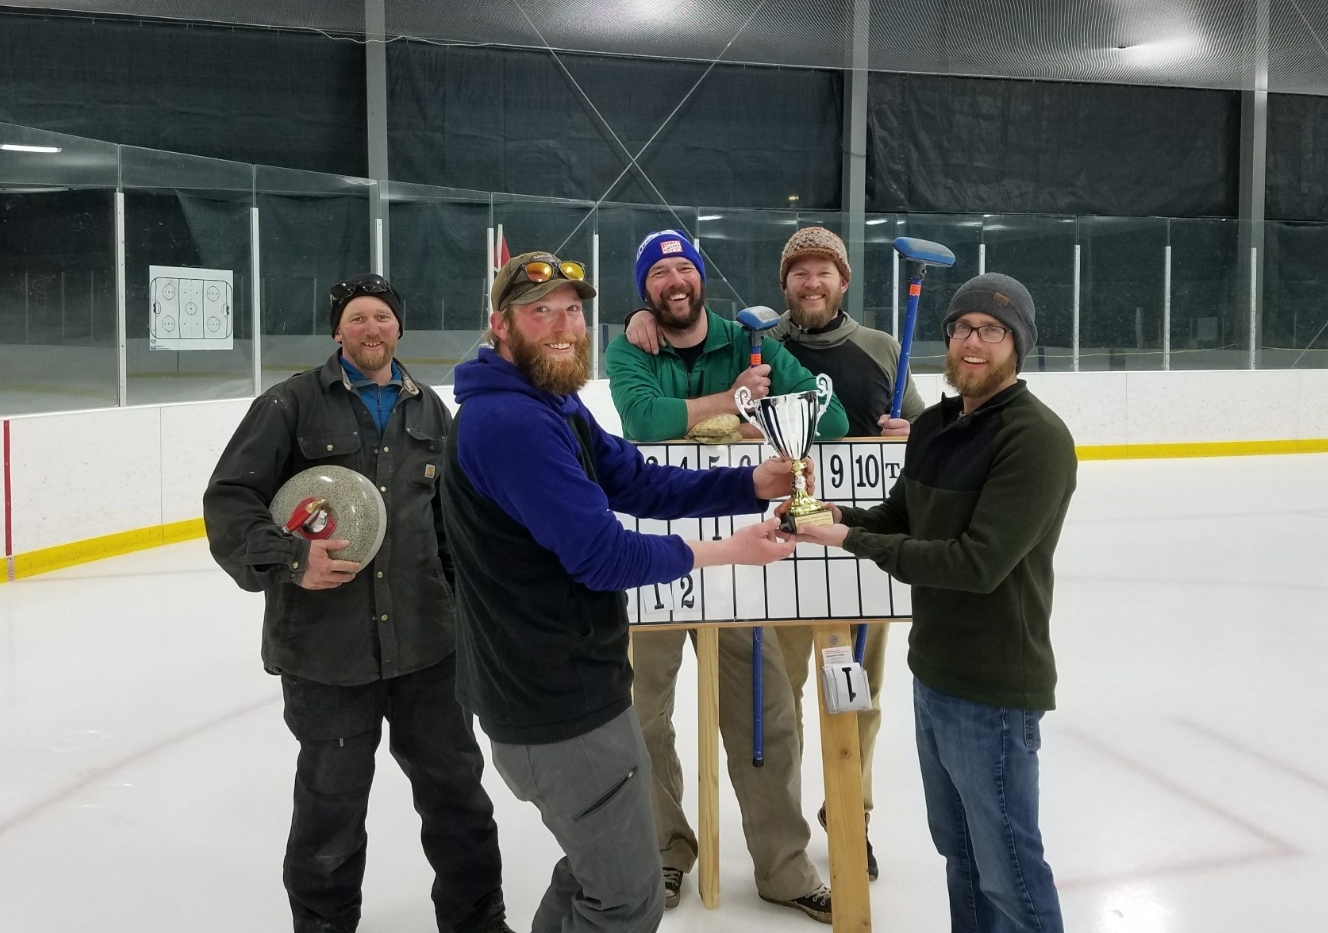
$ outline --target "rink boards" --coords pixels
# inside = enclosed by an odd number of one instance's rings
[[[660,584],[627,591],[629,619],[634,624],[814,619],[880,619],[912,616],[909,588],[893,579],[872,562],[859,559],[840,549],[801,543],[792,558],[764,567],[730,566],[702,568],[670,584]],[[816,468],[816,498],[843,506],[869,507],[882,501],[902,469],[905,444],[874,439],[849,439],[814,446],[809,456]],[[754,441],[724,446],[709,446],[688,442],[637,445],[646,460],[693,469],[754,465],[775,454],[772,447]],[[744,525],[756,523],[773,513],[774,502],[766,515],[661,521],[618,515],[626,527],[650,534],[677,534],[688,540],[722,539]]]

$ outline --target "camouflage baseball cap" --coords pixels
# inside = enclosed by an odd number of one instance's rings
[[[579,263],[561,260],[552,253],[537,251],[520,254],[508,260],[495,277],[490,296],[493,308],[500,312],[513,305],[533,303],[565,285],[573,287],[581,299],[589,299],[596,296],[596,290],[585,278],[585,268]]]

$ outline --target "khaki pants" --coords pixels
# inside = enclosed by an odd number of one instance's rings
[[[795,719],[795,708],[778,639],[772,627],[765,630],[763,658],[764,767],[752,767],[752,661],[750,628],[721,628],[719,635],[719,725],[728,761],[728,772],[739,804],[747,846],[752,858],[758,894],[777,901],[806,896],[822,883],[806,852],[811,832],[801,810],[800,742]],[[675,746],[675,733],[672,722],[676,681],[687,635],[684,631],[633,631],[634,702],[652,761],[652,803],[662,866],[689,872],[697,858],[697,841],[682,809],[683,777]]]
[[[857,713],[860,753],[862,792],[865,812],[869,815],[873,808],[872,767],[876,739],[880,726],[880,692],[883,675],[885,649],[889,623],[869,624],[863,667],[868,675],[872,711]],[[802,699],[812,660],[813,632],[810,626],[780,626],[775,628],[787,668],[787,675],[793,695],[796,714],[796,725],[800,751],[803,743]],[[817,677],[821,665],[816,662]]]

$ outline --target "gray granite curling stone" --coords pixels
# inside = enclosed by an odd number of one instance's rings
[[[328,465],[308,469],[290,478],[278,491],[271,504],[271,512],[278,525],[284,528],[299,504],[309,497],[326,500],[336,527],[329,537],[350,540],[350,545],[342,550],[329,552],[330,557],[367,564],[375,555],[383,542],[387,521],[385,505],[378,490],[368,477],[342,466]],[[301,529],[291,532],[307,538],[315,536]]]

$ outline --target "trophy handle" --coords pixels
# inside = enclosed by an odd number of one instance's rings
[[[822,373],[817,376],[816,381],[818,400],[819,406],[822,412],[828,406],[833,394],[833,384],[831,378],[826,374]]]
[[[745,421],[752,424],[757,424],[751,413],[755,409],[755,405],[750,388],[744,384],[736,390],[734,397],[739,416]]]

